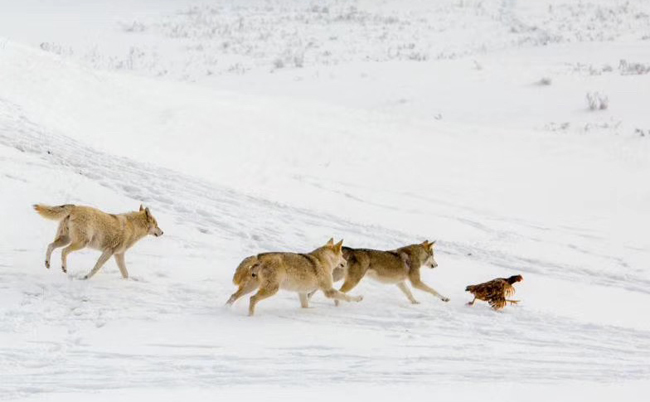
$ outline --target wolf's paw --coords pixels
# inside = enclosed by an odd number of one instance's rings
[[[441,297],[441,300],[444,302],[449,302],[450,300],[449,298],[445,297]]]
[[[50,267],[50,261],[46,260],[45,261],[45,266],[48,270]]]
[[[83,280],[87,280],[89,279],[89,275],[84,275],[84,276],[80,278]]]
[[[62,271],[62,272],[67,273],[67,268],[64,266],[61,267]]]
[[[420,302],[416,300],[412,300],[411,303],[415,305],[420,304]]]
[[[357,302],[361,302],[363,300],[363,296],[361,295],[359,296],[353,297],[353,301]]]

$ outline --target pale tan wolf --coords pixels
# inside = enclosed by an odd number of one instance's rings
[[[301,305],[304,309],[308,307],[308,294],[319,289],[330,299],[358,302],[362,300],[362,296],[349,296],[338,291],[333,288],[332,272],[336,267],[345,267],[345,260],[342,254],[342,241],[336,244],[331,239],[326,245],[306,254],[280,252],[260,254],[246,258],[239,265],[233,278],[234,284],[240,287],[226,303],[230,305],[244,295],[258,289],[257,293],[250,298],[249,311],[250,316],[254,315],[256,303],[274,295],[280,289],[298,292]]]
[[[414,244],[390,251],[383,251],[367,249],[356,249],[343,247],[343,255],[347,262],[345,269],[336,269],[333,274],[334,280],[344,277],[345,281],[339,290],[344,294],[352,290],[366,275],[384,284],[395,284],[404,293],[411,303],[416,304],[420,303],[413,296],[406,283],[407,279],[414,288],[427,292],[447,303],[450,300],[443,296],[422,281],[420,275],[420,267],[425,266],[435,269],[438,265],[434,257],[435,242],[424,241],[420,244]]]
[[[123,278],[128,278],[128,273],[125,261],[124,253],[138,241],[149,234],[158,237],[164,233],[159,227],[156,220],[152,215],[149,210],[141,205],[139,211],[116,215],[103,212],[95,208],[68,204],[54,207],[38,204],[33,207],[43,218],[60,221],[55,239],[47,248],[45,263],[46,268],[50,269],[50,260],[53,250],[57,248],[67,246],[62,252],[62,271],[67,273],[67,256],[72,252],[88,247],[102,251],[101,255],[93,268],[83,279],[88,279],[95,275],[110,257],[114,256]]]

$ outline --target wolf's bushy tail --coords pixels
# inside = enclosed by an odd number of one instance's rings
[[[41,204],[36,204],[32,206],[38,214],[47,219],[60,221],[67,217],[71,212],[74,205],[70,204],[55,206],[54,207]]]
[[[237,268],[235,273],[233,277],[233,283],[238,286],[242,284],[245,280],[251,276],[251,270],[258,262],[257,256],[251,256],[244,259]]]

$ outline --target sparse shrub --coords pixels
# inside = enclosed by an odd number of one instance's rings
[[[58,44],[49,42],[42,42],[40,45],[41,50],[59,55],[65,56],[69,56],[73,54],[72,48],[68,47],[66,48]]]
[[[645,74],[650,73],[650,65],[646,65],[639,63],[628,63],[625,59],[621,59],[619,63],[619,71],[621,75],[641,75]]]
[[[273,65],[275,69],[281,69],[285,67],[284,62],[281,58],[277,58],[273,61]]]
[[[122,23],[122,28],[124,32],[130,32],[128,33],[139,32],[143,32],[146,30],[146,26],[142,23],[135,21],[134,21],[130,23]]]
[[[538,85],[543,86],[550,86],[552,83],[552,79],[549,77],[542,77],[537,83]]]
[[[427,54],[420,52],[412,52],[408,54],[408,58],[409,60],[418,61],[427,61],[429,57],[428,56]]]
[[[310,11],[314,13],[318,13],[327,14],[329,13],[329,8],[326,6],[320,7],[317,5],[315,5],[311,7]]]
[[[609,100],[607,96],[598,92],[588,92],[586,95],[586,99],[588,104],[589,110],[594,111],[600,110],[604,110],[608,109]]]
[[[234,73],[242,75],[246,73],[248,69],[248,68],[243,65],[243,64],[238,62],[231,65],[229,67],[227,71],[231,73]]]
[[[293,62],[294,66],[298,68],[302,68],[304,65],[304,52],[300,51],[301,52],[296,52],[293,57]]]
[[[600,75],[602,74],[602,70],[598,68],[593,66],[594,65],[589,65],[589,74],[593,76]]]
[[[566,132],[570,127],[570,123],[568,122],[552,122],[545,124],[543,127],[544,129],[553,132]]]
[[[130,70],[134,70],[136,67],[138,62],[145,56],[145,52],[140,49],[141,48],[135,47],[131,47],[128,54],[127,58],[122,65],[122,69],[123,68]]]
[[[621,128],[622,122],[619,120],[615,120],[611,119],[608,121],[603,121],[592,123],[587,123],[579,129],[585,133],[592,132],[596,131],[607,132],[615,134],[620,134],[619,129]]]

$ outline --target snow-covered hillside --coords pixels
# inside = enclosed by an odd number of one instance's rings
[[[455,400],[521,398],[573,398],[641,400],[650,387],[650,198],[650,46],[650,4],[645,1],[566,0],[322,1],[101,1],[89,2],[27,0],[0,4],[0,400],[165,400],[273,396],[325,399],[429,397]],[[296,295],[284,292],[259,304],[256,317],[247,317],[247,297],[227,309],[235,266],[246,256],[264,251],[311,251],[333,237],[349,246],[388,249],[437,238],[436,270],[423,269],[423,280],[452,300],[447,304],[414,289],[419,305],[411,305],[396,287],[365,280],[351,293],[364,295],[363,302],[335,306],[318,293],[309,309],[301,309]],[[88,249],[69,256],[69,275],[62,274],[55,251],[51,270],[43,268],[44,251],[55,235],[56,224],[42,219],[30,207],[35,203],[92,205],[112,213],[134,210],[142,203],[150,207],[166,235],[147,238],[126,254],[132,279],[123,280],[112,259],[91,281],[81,281],[99,255]],[[526,277],[517,287],[521,304],[495,313],[485,304],[467,307],[466,285],[515,274]]]

